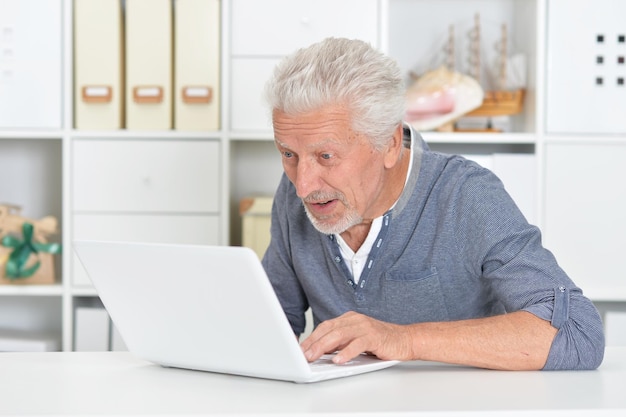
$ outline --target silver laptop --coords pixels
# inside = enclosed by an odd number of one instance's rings
[[[165,366],[306,383],[354,375],[393,366],[398,361],[382,361],[367,355],[362,355],[345,365],[334,365],[329,354],[313,364],[307,362],[262,266],[257,256],[251,249],[241,247],[132,243],[94,241],[74,241],[74,249],[86,270],[112,320],[130,351],[143,359]]]

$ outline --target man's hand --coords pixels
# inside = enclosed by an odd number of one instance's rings
[[[348,312],[337,318],[323,322],[317,328],[301,345],[306,358],[310,361],[317,360],[321,355],[338,351],[334,359],[334,363],[344,363],[362,353],[369,353],[385,360],[427,360],[466,365],[491,369],[524,370],[535,370],[543,367],[547,359],[551,345],[557,331],[550,323],[524,311],[484,318],[444,322],[433,322],[398,325],[380,321],[355,312]]]
[[[308,361],[314,361],[318,359],[324,354],[339,351],[332,361],[339,364],[344,363],[365,352],[376,356],[381,359],[388,360],[413,360],[411,338],[405,326],[383,322],[355,312],[348,312],[339,317],[321,323],[309,337],[300,344]]]

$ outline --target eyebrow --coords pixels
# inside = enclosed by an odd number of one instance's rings
[[[312,148],[324,145],[328,143],[331,143],[339,145],[343,144],[339,141],[335,139],[328,138],[316,143],[311,144],[306,147],[308,148]],[[290,146],[285,143],[281,142],[278,138],[274,137],[274,140],[277,145],[283,148],[287,149],[291,149]]]
[[[289,149],[289,146],[287,144],[280,142],[275,136],[274,138],[274,142],[279,146],[283,148],[285,148]]]

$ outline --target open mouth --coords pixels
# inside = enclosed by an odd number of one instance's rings
[[[316,216],[325,216],[330,214],[335,209],[336,205],[339,200],[335,199],[331,199],[329,200],[306,201],[305,203],[308,207],[311,214],[315,213]]]
[[[321,202],[313,203],[313,204],[321,206],[324,206],[334,201],[335,200],[327,200],[329,201]]]
[[[342,197],[336,193],[326,193],[319,192],[311,194],[302,200],[308,208],[313,211],[318,215],[327,215],[334,210],[337,204],[342,201]]]

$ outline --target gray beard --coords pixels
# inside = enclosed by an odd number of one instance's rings
[[[313,216],[306,205],[304,205],[306,214],[309,220],[315,228],[317,230],[322,233],[327,235],[336,234],[340,234],[363,221],[362,217],[354,210],[349,208],[346,214],[334,224],[327,224],[322,220],[320,220]]]

